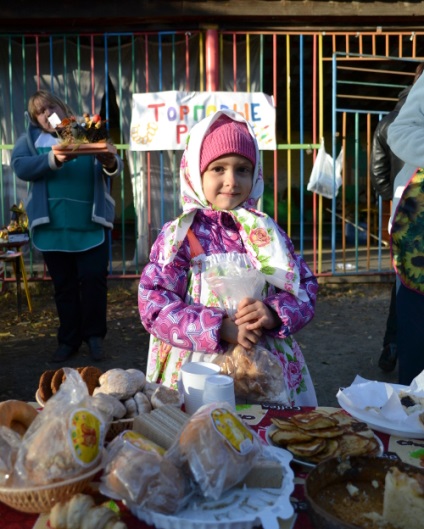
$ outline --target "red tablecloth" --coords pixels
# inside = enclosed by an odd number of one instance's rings
[[[261,438],[265,440],[267,427],[271,425],[271,417],[285,417],[300,411],[308,411],[313,408],[290,408],[274,405],[270,406],[253,406],[239,409],[239,414],[247,424],[257,431]],[[304,483],[309,469],[296,463],[292,463],[295,474],[295,488],[291,498],[295,513],[293,519],[287,523],[287,529],[313,529],[313,525],[308,516],[304,493]],[[0,503],[0,528],[5,529],[46,529],[46,517],[18,512]],[[123,507],[122,519],[127,525],[129,529],[147,529],[152,527],[140,521]],[[419,449],[424,449],[424,440],[409,440],[395,438],[395,445],[399,444],[400,447],[408,446]],[[386,456],[398,459],[399,455],[395,452],[388,452],[390,441],[390,436],[384,433],[376,432],[383,444]]]

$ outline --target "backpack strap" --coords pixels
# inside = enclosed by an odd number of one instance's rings
[[[194,258],[200,255],[205,253],[201,244],[191,228],[189,228],[187,232],[187,236],[190,248],[190,254],[191,258]]]

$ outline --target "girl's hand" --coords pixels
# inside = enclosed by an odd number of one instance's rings
[[[249,330],[245,324],[237,325],[228,317],[223,320],[220,333],[221,338],[229,343],[234,344],[239,344],[247,349],[251,349],[255,344],[257,344],[262,334],[260,329]]]
[[[242,325],[246,325],[246,329],[251,331],[263,328],[270,330],[278,326],[281,322],[277,314],[260,300],[256,300],[253,298],[245,298],[239,303],[235,317],[235,324],[239,326]]]

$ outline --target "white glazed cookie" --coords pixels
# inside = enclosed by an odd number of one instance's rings
[[[96,389],[96,393],[101,392],[111,395],[121,400],[125,400],[134,395],[138,391],[139,383],[138,378],[125,370],[119,368],[115,368],[105,372],[99,379],[100,389]]]
[[[139,391],[134,395],[134,399],[136,403],[138,412],[138,414],[147,413],[148,413],[152,410],[152,406],[150,401],[149,399],[143,392]]]
[[[120,419],[124,417],[127,412],[127,410],[123,403],[120,400],[113,396],[108,394],[102,393],[98,387],[99,391],[95,391],[94,397],[96,407],[102,411],[107,414],[111,411],[114,419]]]

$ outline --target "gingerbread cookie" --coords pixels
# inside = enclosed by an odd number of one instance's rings
[[[38,392],[39,392],[39,396],[42,402],[46,402],[52,395],[51,382],[56,370],[48,370],[43,372],[40,378]]]
[[[60,386],[65,379],[66,377],[63,368],[61,368],[57,370],[53,376],[51,383],[51,387],[53,395],[56,394],[59,389]]]
[[[80,373],[83,380],[86,384],[88,389],[89,394],[92,395],[96,387],[99,386],[99,377],[103,374],[102,370],[96,367],[92,366],[84,367]]]

